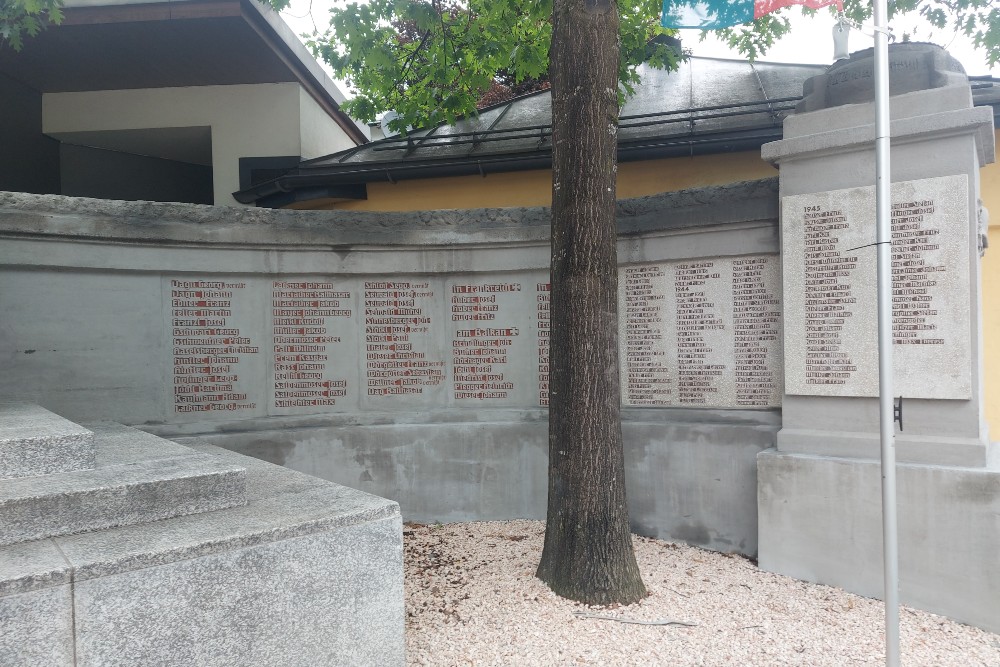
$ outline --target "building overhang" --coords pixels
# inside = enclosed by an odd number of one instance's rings
[[[140,3],[129,0],[68,0],[62,25],[48,27],[35,37],[27,39],[21,52],[0,46],[0,73],[42,93],[290,82],[297,82],[357,144],[368,142],[363,129],[339,108],[345,97],[275,12],[253,0],[188,0]]]

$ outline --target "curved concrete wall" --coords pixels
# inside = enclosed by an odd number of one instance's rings
[[[0,396],[32,400],[75,419],[116,419],[175,439],[198,438],[399,501],[405,517],[426,521],[545,516],[548,211],[542,208],[392,213],[274,211],[106,201],[0,193],[0,328]],[[774,445],[781,391],[780,321],[753,325],[775,333],[770,343],[739,343],[741,285],[762,293],[778,292],[777,186],[766,180],[623,201],[619,206],[624,414],[631,512],[637,531],[743,553],[756,553],[756,453]],[[705,365],[708,353],[724,362]]]

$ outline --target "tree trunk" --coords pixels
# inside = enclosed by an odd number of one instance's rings
[[[553,171],[549,408],[549,480],[546,536],[538,576],[559,595],[590,604],[632,603],[646,596],[632,547],[626,503],[619,386],[615,196],[619,45],[617,5],[611,0],[554,0],[550,70],[552,85]]]

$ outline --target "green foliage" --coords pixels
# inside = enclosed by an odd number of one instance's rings
[[[393,108],[399,115],[393,129],[403,130],[408,125],[426,126],[444,121],[452,123],[462,115],[474,113],[479,102],[497,81],[511,88],[530,81],[544,88],[548,73],[548,53],[552,30],[552,0],[372,0],[366,4],[353,3],[331,11],[331,26],[322,34],[314,35],[307,44],[357,91],[356,97],[345,105],[345,109],[360,120],[371,121],[380,113]],[[634,67],[644,60],[656,66],[676,67],[679,55],[667,45],[652,41],[656,36],[670,33],[659,26],[660,0],[639,0],[621,5],[621,81],[627,94],[639,79]]]
[[[977,48],[983,51],[990,67],[1000,61],[1000,0],[888,0],[887,6],[890,23],[896,17],[908,14],[917,14],[938,30],[964,34],[969,37]],[[751,60],[764,53],[774,41],[788,31],[788,22],[780,12],[765,17],[751,24],[721,31],[719,36],[732,47],[747,55]],[[859,23],[871,22],[874,4],[868,0],[844,0],[844,11],[848,17]],[[897,35],[903,41],[907,41],[910,35]],[[808,14],[817,13],[807,9],[802,10]],[[823,11],[835,12],[833,8]]]
[[[392,129],[454,122],[459,116],[476,113],[477,103],[496,100],[496,94],[486,94],[499,83],[511,90],[534,90],[546,87],[551,26],[552,0],[372,0],[365,4],[351,4],[331,10],[331,26],[307,42],[317,56],[327,61],[357,94],[345,107],[349,114],[368,122],[390,108],[400,114]],[[639,81],[637,66],[644,61],[655,67],[676,68],[680,55],[662,39],[672,32],[658,26],[662,0],[620,0],[621,101]],[[889,15],[917,12],[936,27],[964,32],[985,52],[990,64],[1000,61],[1000,0],[889,0]],[[720,31],[719,37],[752,60],[765,54],[774,42],[790,30],[786,9],[742,26]],[[870,21],[872,6],[867,0],[845,0],[845,13],[858,22]]]
[[[18,51],[22,49],[25,36],[34,37],[48,24],[59,24],[63,17],[62,8],[63,0],[0,0],[0,47],[7,45]]]
[[[743,25],[718,31],[718,36],[732,48],[743,54],[752,62],[765,53],[774,43],[790,30],[790,24],[786,15],[780,11],[765,16],[753,22]],[[708,34],[703,31],[702,39]]]

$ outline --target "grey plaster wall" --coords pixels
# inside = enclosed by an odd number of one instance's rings
[[[883,597],[882,558],[881,474],[878,462],[766,451],[759,456],[760,568],[801,579],[837,586],[869,597]],[[996,573],[996,561],[1000,546],[1000,474],[984,469],[902,464],[897,467],[897,483],[900,602],[928,610],[995,632],[1000,632],[1000,578]]]
[[[225,448],[398,501],[407,520],[426,522],[522,518],[545,519],[547,482],[547,416],[543,410],[478,413],[479,421],[459,421],[461,414],[400,415],[378,420],[369,415],[319,424],[276,419],[244,432],[207,434],[198,437]],[[626,409],[623,413],[628,502],[633,530],[642,535],[681,540],[711,549],[753,555],[757,551],[756,504],[756,456],[772,446],[781,419],[777,411],[670,409]]]
[[[529,356],[509,368],[511,380],[528,389],[516,399],[496,402],[459,401],[437,388],[406,402],[347,397],[326,409],[257,407],[217,413],[177,413],[170,300],[172,279],[222,281],[255,290],[232,320],[258,338],[263,354],[248,355],[237,368],[252,391],[275,385],[267,319],[271,281],[295,277],[363,285],[367,281],[403,280],[427,282],[439,292],[453,284],[514,281],[528,286],[531,312],[514,314],[536,328],[534,283],[545,280],[548,260],[548,211],[542,208],[420,212],[405,214],[275,211],[0,194],[0,357],[0,396],[32,400],[77,420],[115,419],[172,438],[195,437],[399,501],[405,518],[427,521],[544,517],[546,489],[547,413],[539,401],[539,342],[533,329],[524,344]],[[648,408],[628,408],[624,416],[633,522],[644,533],[752,555],[756,551],[755,454],[773,444],[779,422],[775,409]],[[624,201],[618,205],[622,265],[661,264],[696,258],[775,257],[778,249],[776,182],[767,180]],[[430,305],[441,323],[428,339],[428,354],[452,344],[446,298]],[[330,349],[342,368],[361,369],[365,362],[343,347]]]

